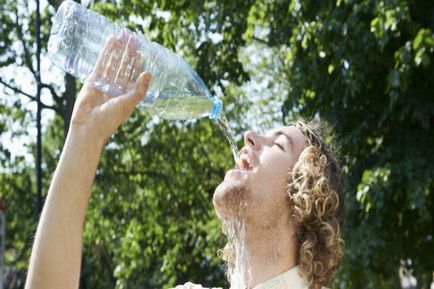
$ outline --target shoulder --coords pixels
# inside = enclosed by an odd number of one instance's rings
[[[221,289],[223,288],[217,287],[208,288],[201,286],[203,285],[194,284],[190,282],[188,282],[182,285],[179,285],[172,289]]]

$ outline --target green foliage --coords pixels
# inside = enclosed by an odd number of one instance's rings
[[[336,284],[338,288],[397,288],[399,261],[410,259],[421,288],[428,288],[433,268],[433,224],[434,126],[434,34],[433,1],[373,0],[301,1],[162,1],[91,1],[90,7],[120,24],[125,25],[178,52],[195,68],[215,94],[222,94],[229,119],[239,133],[261,120],[266,127],[281,120],[290,121],[297,117],[322,117],[333,124],[342,141],[342,167],[349,177],[345,234],[346,251]],[[177,122],[159,121],[138,110],[110,141],[102,157],[90,203],[85,228],[81,288],[165,288],[190,281],[210,286],[227,286],[222,265],[215,253],[225,242],[211,204],[212,193],[231,163],[229,146],[215,124],[208,120]],[[28,128],[34,126],[34,113],[26,104],[30,99],[3,86],[0,101],[0,194],[6,199],[8,240],[5,259],[8,273],[18,281],[9,283],[9,288],[22,288],[34,225],[34,167],[24,156],[16,155],[5,144],[5,137],[14,141],[30,135]],[[0,77],[11,85],[27,92],[33,89],[8,74],[16,68],[27,69],[32,76],[34,54],[33,13],[24,1],[6,1],[0,12]],[[67,117],[61,84],[49,83],[61,98],[52,100],[57,114],[45,126],[43,142],[44,191],[46,192],[63,144],[63,122]],[[42,13],[44,48],[47,41],[54,0]],[[35,145],[28,143],[22,149],[33,154]]]
[[[15,129],[22,125],[28,125],[29,111],[20,105],[19,102],[8,103],[4,98],[0,98],[0,135],[2,139],[0,146],[0,196],[4,200],[6,208],[4,212],[6,220],[6,240],[5,247],[7,249],[4,255],[4,262],[10,266],[6,272],[15,277],[7,279],[13,285],[23,285],[26,270],[28,265],[29,249],[33,241],[32,237],[35,216],[34,209],[34,196],[30,193],[35,190],[34,166],[29,163],[23,155],[14,155],[5,143],[4,139],[19,140],[28,134],[24,131]]]

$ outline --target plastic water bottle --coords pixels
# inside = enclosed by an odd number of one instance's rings
[[[103,48],[106,41],[111,37],[116,37],[121,40],[122,46],[116,65],[118,68],[129,38],[134,37],[135,46],[142,54],[141,61],[138,66],[127,67],[128,79],[135,81],[139,74],[133,70],[148,71],[152,73],[152,81],[143,103],[146,109],[166,119],[188,119],[199,118],[208,116],[212,119],[218,119],[222,110],[222,104],[221,100],[211,95],[203,81],[184,59],[160,45],[150,41],[144,36],[121,27],[95,12],[87,9],[73,1],[68,0],[63,2],[56,13],[48,44],[48,50],[50,58],[56,65],[83,81],[90,75]],[[115,97],[127,92],[129,88],[111,78],[108,82],[100,81],[93,83],[110,96]]]

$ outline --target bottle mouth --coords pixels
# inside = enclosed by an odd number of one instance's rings
[[[222,111],[223,107],[222,101],[218,98],[214,96],[211,96],[210,98],[213,103],[213,107],[211,113],[209,114],[209,118],[212,119],[217,119],[219,118]]]

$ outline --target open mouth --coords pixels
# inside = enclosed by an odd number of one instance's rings
[[[253,168],[252,160],[248,154],[242,154],[237,161],[235,167],[235,169],[246,170],[252,170]]]

